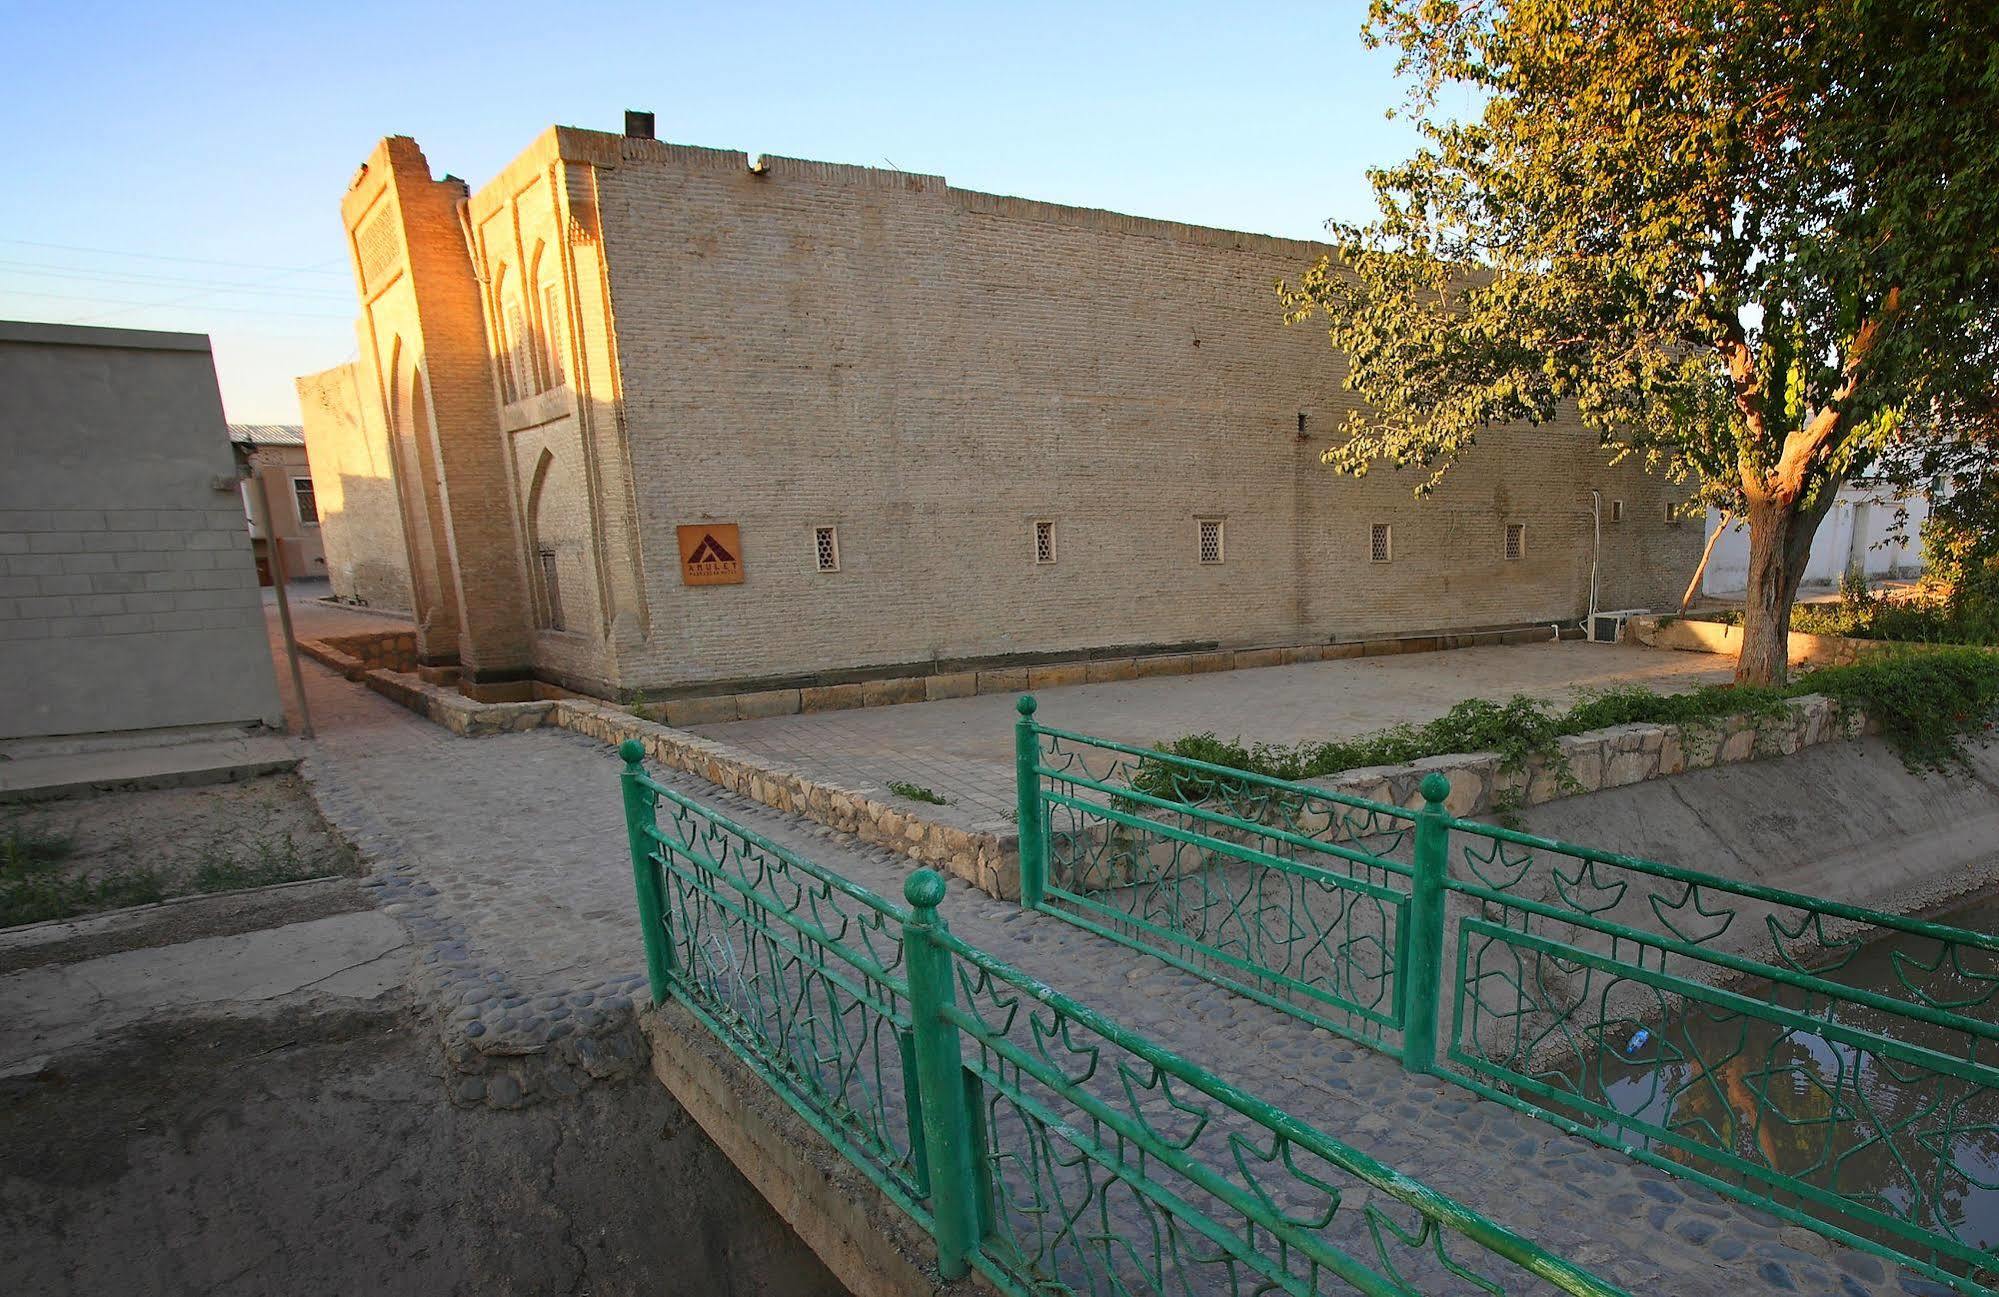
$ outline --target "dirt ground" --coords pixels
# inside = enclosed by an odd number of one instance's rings
[[[660,1086],[647,1081],[593,1088],[573,1101],[507,1113],[450,1106],[405,1004],[338,1014],[158,1024],[121,1038],[115,1048],[33,1078],[0,1083],[0,1292],[66,1297],[87,1294],[376,1294],[436,1297],[447,1294],[665,1294],[791,1297],[836,1297],[845,1292]]]
[[[196,893],[211,893],[360,871],[358,856],[325,822],[297,774],[282,774],[217,785],[108,792],[91,797],[0,807],[0,926],[39,921]]]

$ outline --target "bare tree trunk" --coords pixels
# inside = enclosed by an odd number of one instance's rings
[[[1703,553],[1680,602],[1679,613],[1684,614],[1700,585],[1706,569],[1718,542],[1731,523],[1734,510],[1722,510],[1715,532],[1707,540]]]
[[[1743,622],[1743,638],[1734,679],[1737,684],[1782,685],[1788,677],[1788,640],[1793,603],[1809,560],[1812,538],[1838,492],[1838,482],[1826,482],[1818,491],[1818,500],[1809,506],[1775,499],[1752,501],[1747,510],[1750,535],[1750,550]]]

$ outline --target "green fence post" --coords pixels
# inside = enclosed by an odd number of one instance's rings
[[[1416,816],[1414,841],[1412,895],[1408,912],[1407,959],[1400,973],[1403,1002],[1402,1031],[1402,1059],[1405,1070],[1414,1073],[1433,1073],[1444,953],[1446,880],[1448,876],[1450,818],[1443,804],[1450,791],[1449,778],[1435,770],[1424,777],[1419,788],[1425,804]]]
[[[922,1112],[922,1130],[939,1269],[945,1279],[955,1279],[967,1273],[969,1256],[978,1244],[977,1194],[959,1027],[944,1015],[955,999],[951,953],[936,938],[947,929],[936,909],[947,890],[942,876],[922,868],[908,877],[903,892],[913,911],[904,924],[904,952]]]
[[[1034,719],[1037,704],[1033,695],[1023,695],[1017,700],[1016,747],[1017,822],[1021,903],[1025,908],[1038,909],[1043,901],[1047,863],[1047,842],[1037,769],[1039,761],[1039,739]]]
[[[646,831],[657,826],[654,795],[643,783],[644,745],[635,738],[622,741],[618,750],[625,763],[622,779],[625,813],[651,994],[654,1005],[665,1003],[673,961],[673,950],[660,874],[652,855],[655,844]]]

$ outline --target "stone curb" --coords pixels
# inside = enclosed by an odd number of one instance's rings
[[[1421,804],[1420,783],[1432,771],[1446,775],[1452,787],[1445,806],[1456,817],[1480,816],[1575,795],[1628,786],[1689,771],[1794,753],[1812,745],[1858,737],[1871,729],[1865,714],[1845,709],[1833,698],[1814,693],[1785,701],[1785,716],[1757,718],[1739,713],[1689,725],[1641,723],[1612,727],[1559,738],[1560,762],[1533,756],[1520,770],[1503,770],[1497,752],[1439,755],[1404,765],[1361,768],[1307,781],[1311,785],[1378,802],[1413,808]]]

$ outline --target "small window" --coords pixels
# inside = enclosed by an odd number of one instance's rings
[[[1370,556],[1372,562],[1384,563],[1392,560],[1392,542],[1391,525],[1377,522],[1371,529]]]
[[[1625,516],[1625,502],[1620,498],[1611,500],[1610,521],[1614,524],[1623,523]]]
[[[836,572],[840,570],[839,546],[836,527],[830,526],[817,526],[814,530],[814,542],[816,569],[820,572]]]
[[[1680,511],[1673,501],[1668,500],[1664,506],[1664,520],[1667,526],[1678,526],[1681,521]]]
[[[556,553],[554,548],[544,546],[538,550],[538,564],[541,580],[543,604],[543,624],[546,629],[559,631],[565,629]]]
[[[319,523],[314,484],[309,477],[295,477],[291,479],[299,519],[302,525],[315,526]]]
[[[1198,519],[1198,547],[1199,561],[1203,564],[1221,564],[1224,559],[1224,520],[1215,518]]]
[[[1505,526],[1505,537],[1504,552],[1506,560],[1519,560],[1524,556],[1525,542],[1525,524],[1510,523]]]
[[[1053,564],[1056,560],[1055,524],[1052,520],[1036,520],[1033,524],[1034,554],[1036,564]]]

